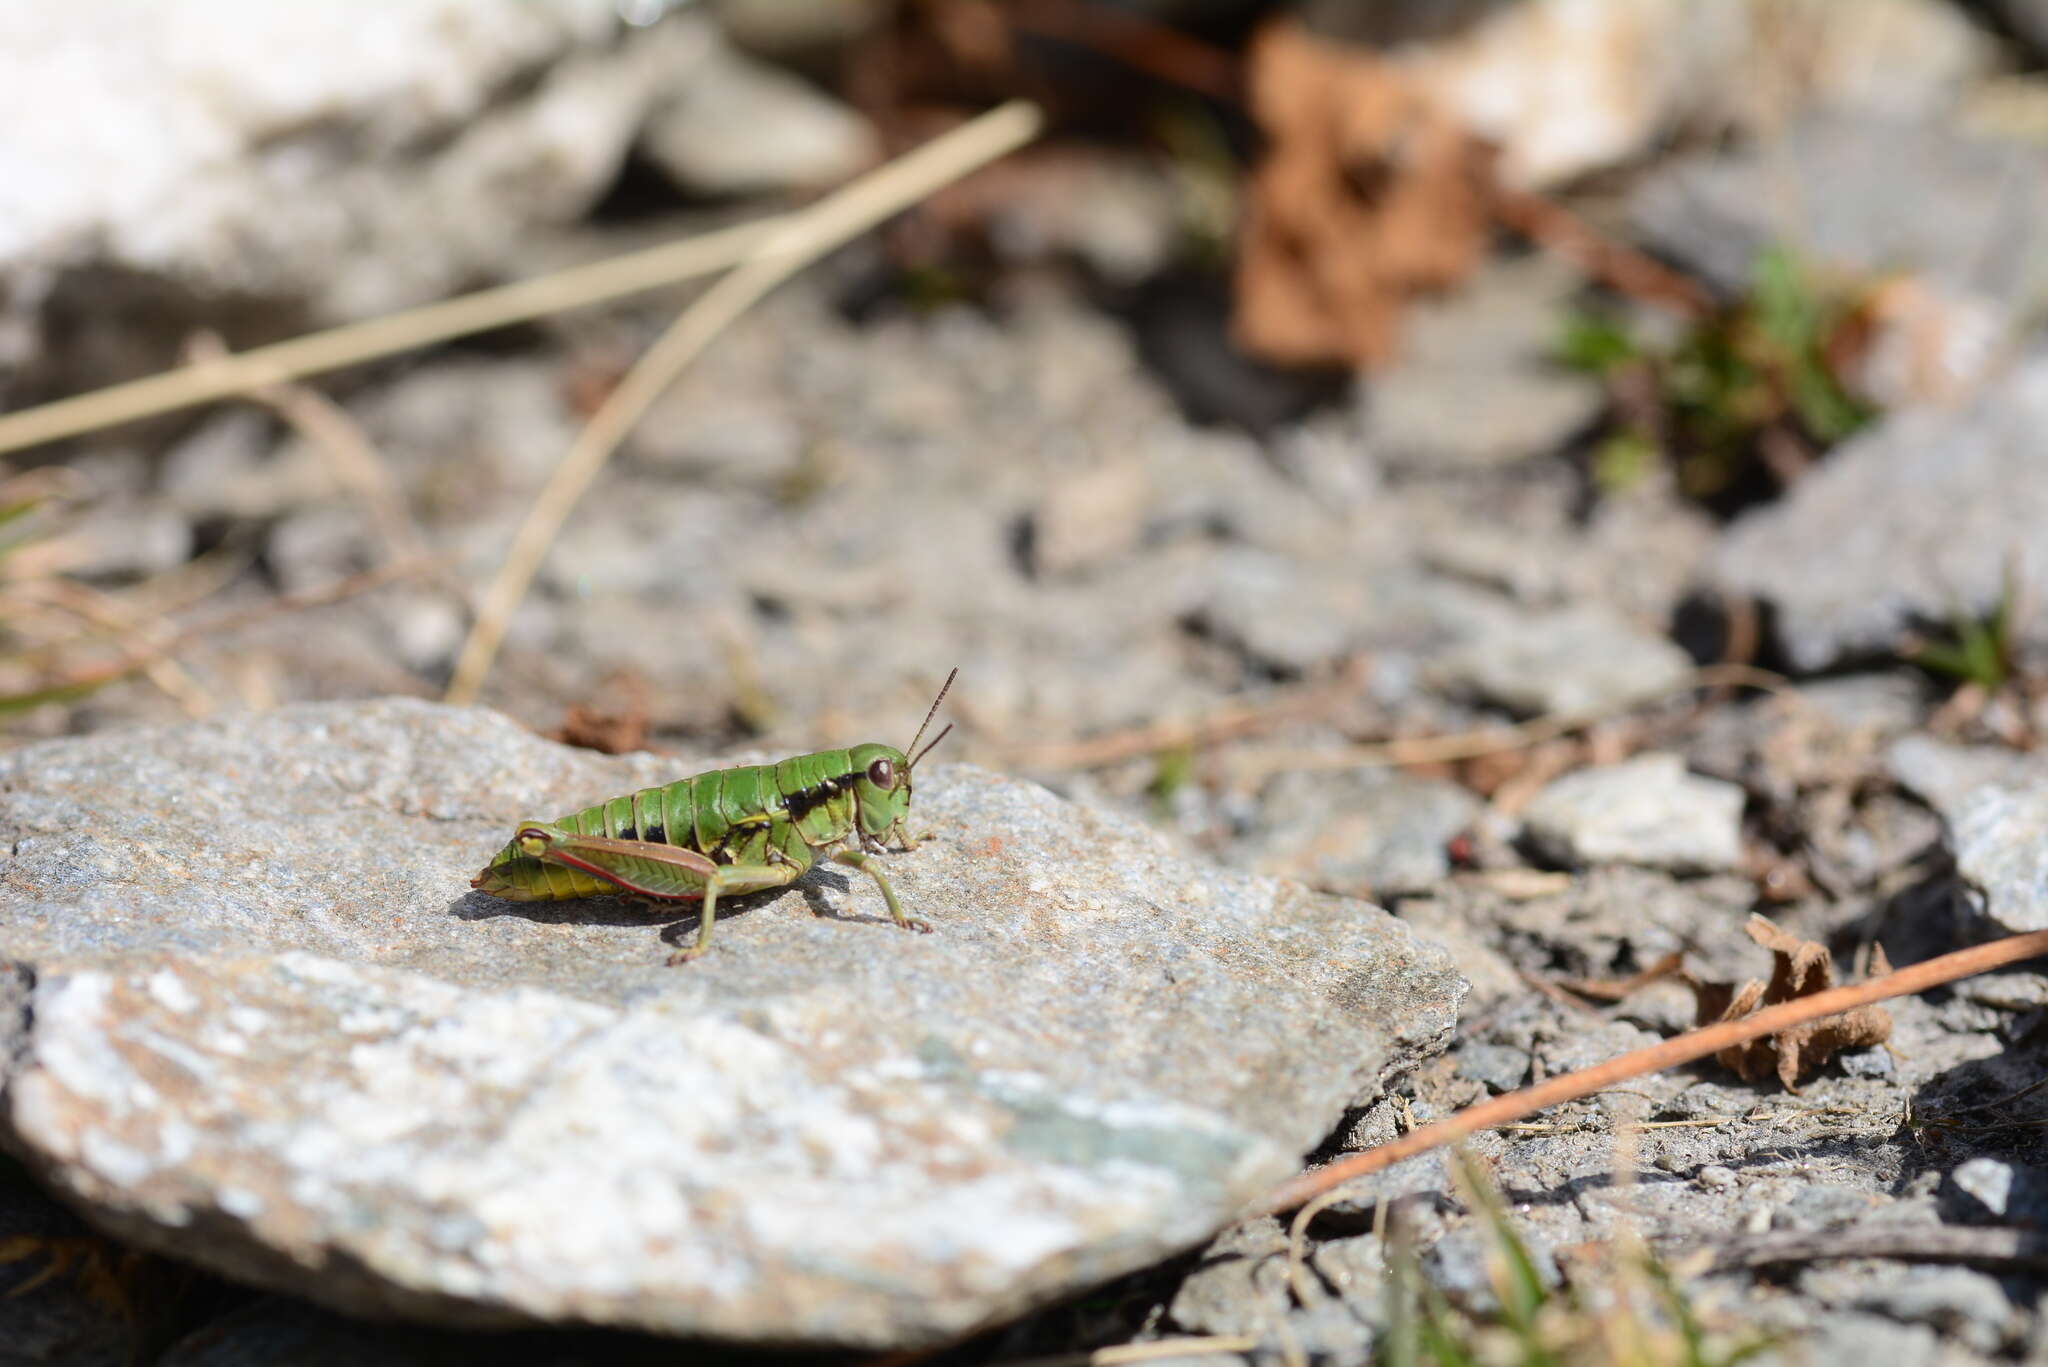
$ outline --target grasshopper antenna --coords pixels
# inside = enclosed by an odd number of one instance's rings
[[[949,674],[907,750],[915,757],[907,761],[905,769],[913,769],[918,761],[941,741],[953,729],[950,723],[921,751],[917,750],[918,744],[958,675],[957,665]]]
[[[906,771],[914,768],[917,762],[932,750],[954,728],[950,722],[929,744],[910,761],[906,765]]]

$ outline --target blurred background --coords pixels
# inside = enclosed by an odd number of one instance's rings
[[[1638,750],[1715,663],[1816,675],[1873,668],[1960,730],[2032,736],[2028,622],[2048,476],[2032,456],[2048,375],[2030,369],[2048,209],[2048,5],[2031,0],[814,0],[423,0],[375,5],[110,2],[0,10],[1,709],[13,740],[320,698],[470,696],[575,744],[703,757],[907,736],[947,669],[960,667],[949,751],[1141,813],[1224,858],[1382,897],[1440,878],[1463,830],[1569,766]],[[497,616],[503,645],[457,670],[493,582],[551,473],[701,280],[604,298],[577,280],[518,323],[442,338],[394,322],[390,346],[206,398],[177,383],[140,407],[75,405],[36,428],[36,406],[277,342],[779,215],[1014,96],[1047,112],[1034,143],[916,201],[739,316],[634,424]],[[1505,729],[1523,718],[1621,717],[1562,740]],[[1479,735],[1478,755],[1400,742]]]
[[[1471,984],[1456,1046],[1331,1139],[1334,1154],[1715,1016],[1680,985],[1756,978],[1764,943],[1834,950],[1846,978],[2047,922],[2038,737],[2048,716],[2048,357],[2048,0],[126,0],[0,3],[0,743],[386,694],[481,703],[575,746],[673,756],[675,772],[867,739],[903,743],[954,666],[943,761],[973,760],[1142,819],[1198,855],[1377,900],[1451,950]],[[1860,1037],[1795,1099],[1750,1065],[1642,1080],[1558,1121],[1482,1137],[1510,1204],[1559,1249],[1620,1245],[1582,1208],[1624,1162],[1613,1125],[1671,1126],[1638,1188],[1652,1233],[1854,1231],[1877,1212],[2015,1226],[2032,1240],[1987,1272],[1855,1259],[1723,1278],[1740,1324],[1827,1336],[1811,1361],[2039,1361],[2044,1117],[1982,1114],[2037,1093],[2045,977],[2023,972],[1900,1003],[1896,1056]],[[1292,1247],[1268,1220],[943,1358],[1001,1362],[1167,1333],[1317,1335],[1314,1361],[1361,1361],[1388,1268],[1360,1211],[1314,1232],[1314,1270],[1343,1314],[1290,1303]],[[81,1233],[0,1162],[0,1301],[22,1324],[59,1296],[113,1362],[135,1362],[247,1295]],[[1434,1280],[1492,1317],[1480,1243],[1445,1236],[1438,1179],[1422,1174]],[[366,1327],[318,1318],[329,1361],[399,1361]],[[897,159],[964,137],[959,173],[908,177]],[[1434,1361],[1594,1361],[1586,1349],[1435,1356]],[[1614,1362],[1737,1361],[1703,1355],[1685,1313],[1684,1343]],[[847,185],[880,227],[825,233]]]

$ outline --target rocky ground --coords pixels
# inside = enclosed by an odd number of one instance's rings
[[[1188,168],[1119,150],[1091,159],[1061,211],[1010,208],[976,288],[918,293],[874,242],[843,251],[738,323],[662,401],[578,510],[517,614],[480,710],[439,706],[476,595],[592,403],[676,306],[665,298],[569,316],[338,376],[339,428],[233,405],[64,447],[72,516],[17,549],[15,584],[77,584],[143,618],[191,601],[247,609],[381,565],[416,540],[448,571],[201,636],[164,670],[18,716],[0,766],[0,1137],[0,1364],[669,1360],[671,1335],[753,1362],[791,1346],[985,1364],[1182,1336],[1210,1336],[1199,1362],[1362,1362],[1404,1332],[1385,1288],[1411,1266],[1459,1312],[1498,1317],[1496,1190],[1538,1278],[1594,1318],[1631,1303],[1625,1249],[1645,1244],[1713,1337],[1787,1363],[2037,1361],[2048,1177],[2038,1082],[2048,976],[2022,967],[1891,1004],[1889,1039],[1854,1041],[1797,1080],[1706,1061],[1474,1138],[1478,1188],[1432,1156],[1344,1189],[1293,1261],[1283,1225],[1239,1213],[1297,1167],[1690,1027],[1697,983],[1768,977],[1752,915],[1832,949],[1839,979],[2047,923],[2041,709],[2048,502],[2035,260],[2044,150],[1987,54],[2042,20],[2016,4],[1903,6],[1941,78],[1797,114],[1772,135],[1641,149],[1584,197],[1589,217],[1734,296],[1758,253],[1791,232],[1835,270],[1902,272],[1939,304],[1871,353],[1869,423],[1738,498],[1695,497],[1675,464],[1612,477],[1613,388],[1557,360],[1571,321],[1618,302],[1558,256],[1504,243],[1460,290],[1413,313],[1399,361],[1359,380],[1275,375],[1233,357],[1213,293],[1174,283]],[[627,145],[704,199],[821,184],[873,150],[863,121],[685,15],[615,44],[607,6],[554,4],[493,35],[460,78],[385,91],[353,217],[310,200],[251,240],[248,215],[339,145],[306,134],[204,201],[248,253],[246,295],[319,322],[662,239],[720,215],[620,208]],[[464,886],[513,824],[716,764],[874,738],[902,743],[951,667],[953,732],[920,775],[916,814],[938,838],[886,865],[929,937],[894,930],[867,879],[835,867],[742,905],[698,964],[662,965],[692,921],[609,901],[520,910]],[[101,289],[176,336],[234,311],[121,291],[158,251],[222,269],[221,242],[103,232],[121,204],[42,200],[11,261],[78,234],[111,260],[11,276],[0,353],[18,402],[134,367],[87,305]],[[491,214],[526,218],[413,254],[403,279],[317,267]],[[789,151],[736,169],[704,151],[743,96]],[[336,464],[336,441],[368,444],[398,500],[365,499]],[[663,61],[720,74],[713,110],[662,94]],[[1921,647],[1986,637],[1965,684]],[[221,114],[302,128],[308,109],[253,103]],[[471,111],[473,137],[435,142],[453,107]],[[561,109],[588,114],[559,159]]]

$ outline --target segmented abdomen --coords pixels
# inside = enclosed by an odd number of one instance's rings
[[[668,844],[713,854],[734,826],[761,824],[782,813],[783,804],[774,766],[744,766],[703,773],[604,802],[558,820],[555,824],[575,833]]]

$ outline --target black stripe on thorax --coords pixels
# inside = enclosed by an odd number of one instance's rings
[[[788,817],[791,821],[799,820],[810,811],[851,788],[855,774],[848,774],[826,778],[816,785],[785,795],[784,802]]]

